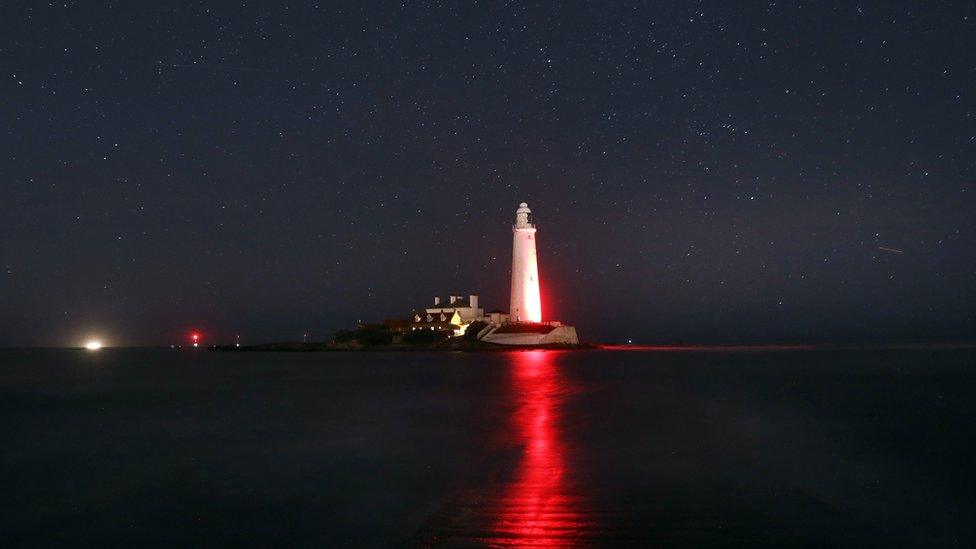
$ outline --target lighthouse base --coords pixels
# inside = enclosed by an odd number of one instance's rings
[[[513,323],[491,326],[481,334],[479,339],[485,342],[503,345],[515,345],[519,346],[534,345],[579,345],[579,340],[575,327],[562,325],[559,321],[550,323]]]

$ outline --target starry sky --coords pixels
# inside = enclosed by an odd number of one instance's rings
[[[115,345],[180,344],[189,330],[201,330],[212,341],[320,340],[358,320],[406,316],[438,295],[478,293],[487,308],[507,308],[514,209],[528,201],[537,222],[544,316],[576,325],[585,340],[646,342],[975,336],[976,292],[976,6],[970,2],[890,2],[371,2],[3,3],[0,29],[0,345],[73,345],[94,334]]]

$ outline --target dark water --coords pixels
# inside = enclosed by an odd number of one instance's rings
[[[517,352],[502,354],[236,354],[150,350],[0,351],[0,535],[3,546],[288,545],[371,547],[398,546],[737,546],[741,545],[972,546],[976,541],[976,353],[972,351]]]

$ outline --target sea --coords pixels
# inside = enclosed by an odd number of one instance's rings
[[[966,348],[697,347],[567,351],[352,353],[215,352],[162,349],[0,350],[0,543],[4,547],[183,547],[192,546],[439,547],[750,547],[762,546],[931,547],[976,546],[976,349]]]

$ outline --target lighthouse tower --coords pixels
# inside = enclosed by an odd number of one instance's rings
[[[512,322],[528,322],[537,323],[542,321],[542,315],[535,235],[537,230],[532,221],[531,212],[526,203],[522,202],[516,212],[516,221],[513,227],[513,252],[512,275],[510,306],[510,318]]]
[[[575,327],[553,320],[542,323],[541,300],[535,237],[537,230],[531,216],[531,212],[526,203],[521,203],[516,212],[516,221],[513,227],[513,254],[510,310],[506,321],[500,317],[493,317],[488,324],[477,336],[480,341],[501,345],[525,346],[554,345],[579,345],[579,339]]]

